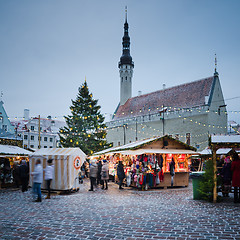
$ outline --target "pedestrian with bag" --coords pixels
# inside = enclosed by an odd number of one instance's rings
[[[102,170],[101,172],[102,188],[103,189],[107,190],[108,188],[109,172],[109,167],[107,162],[108,161],[104,159],[103,162]],[[104,189],[104,185],[105,183],[105,187]]]
[[[96,181],[98,168],[96,164],[96,160],[91,160],[89,175],[90,181],[90,187],[89,191],[93,191],[94,189],[95,186],[96,188]]]

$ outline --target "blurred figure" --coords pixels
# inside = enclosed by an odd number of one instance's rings
[[[89,175],[89,164],[86,160],[85,162],[85,175],[88,179]]]
[[[222,178],[223,182],[222,192],[223,196],[228,197],[229,195],[230,190],[231,192],[231,184],[232,176],[231,167],[230,156],[229,156],[224,159],[224,163],[221,173]]]
[[[103,162],[101,174],[102,185],[102,189],[103,189],[107,190],[108,188],[109,172],[109,167],[107,162],[108,161],[104,159]],[[105,184],[105,189],[104,186],[104,182]]]
[[[102,164],[102,162],[100,158],[98,161],[98,165],[97,180],[97,185],[102,184],[101,179]]]
[[[124,166],[122,162],[123,161],[119,161],[117,168],[117,174],[119,181],[119,189],[123,189],[122,184],[125,177],[125,174],[123,166],[124,168]]]
[[[85,178],[85,162],[84,162],[81,167],[81,170],[82,178]]]
[[[18,163],[16,162],[14,162],[13,167],[13,179],[15,184],[18,189],[20,185],[20,180],[19,167],[20,167]]]
[[[21,163],[19,169],[19,174],[22,186],[22,192],[24,192],[28,190],[29,174],[29,168],[27,164],[26,160],[21,160]]]
[[[92,160],[90,166],[90,170],[89,174],[90,180],[90,187],[89,191],[93,191],[94,190],[94,186],[96,186],[96,181],[98,168],[96,162],[96,160]]]
[[[45,177],[48,193],[48,194],[46,198],[46,199],[50,199],[50,197],[51,187],[50,189],[52,178],[53,180],[54,172],[54,165],[52,163],[53,159],[49,159],[48,161],[47,159],[47,164],[48,164],[46,168],[44,169],[45,173]]]
[[[175,173],[175,162],[173,157],[169,165],[170,172],[171,178],[171,188],[173,186],[173,182]]]
[[[39,159],[37,159],[35,167],[35,171],[31,173],[31,176],[33,176],[33,192],[35,196],[37,194],[38,197],[36,201],[35,199],[35,202],[40,202],[42,201],[41,192],[41,185],[43,181],[43,169],[41,164],[41,160]]]
[[[234,188],[234,203],[240,203],[240,160],[238,154],[235,152],[233,155],[233,161],[231,166],[232,174],[232,185]]]

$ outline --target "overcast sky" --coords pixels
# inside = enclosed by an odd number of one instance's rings
[[[120,94],[120,83],[118,67],[118,62],[122,52],[123,25],[125,16],[124,9],[126,4],[128,8],[129,33],[131,40],[131,55],[135,64],[133,79],[133,96],[137,95],[139,91],[146,93],[162,89],[163,83],[170,87],[212,76],[214,72],[214,54],[217,53],[219,77],[229,113],[229,120],[237,120],[240,124],[240,89],[239,85],[240,57],[240,0],[203,0],[199,1],[191,0],[98,0],[37,0],[0,0],[0,90],[3,94],[4,107],[10,117],[22,117],[24,108],[30,109],[30,116],[40,115],[44,117],[50,116],[59,118],[69,113],[70,100],[75,99],[78,92],[78,87],[84,82],[85,76],[94,99],[98,99],[103,114],[112,114],[119,102]],[[239,111],[232,115],[231,111]]]

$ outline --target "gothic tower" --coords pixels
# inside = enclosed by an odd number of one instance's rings
[[[122,44],[123,48],[121,57],[118,65],[120,74],[120,105],[123,105],[128,99],[132,97],[132,80],[134,64],[130,55],[130,38],[128,34],[127,12],[127,7],[125,10],[126,11],[124,27],[124,35],[122,39]]]

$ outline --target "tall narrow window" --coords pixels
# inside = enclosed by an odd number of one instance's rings
[[[127,76],[125,78],[127,81]]]

